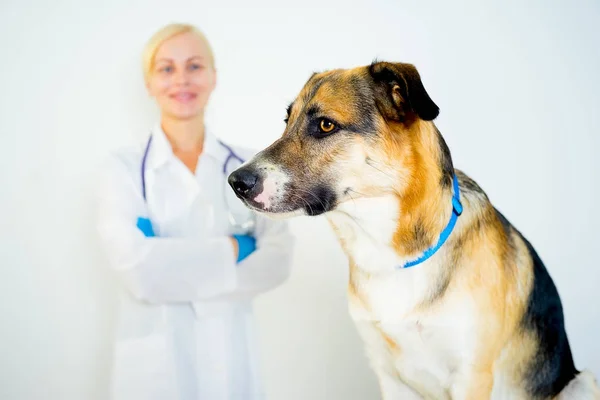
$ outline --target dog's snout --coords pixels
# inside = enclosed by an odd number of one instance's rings
[[[242,168],[233,172],[228,178],[228,182],[233,189],[239,196],[248,197],[255,191],[259,177],[257,172],[247,168]]]

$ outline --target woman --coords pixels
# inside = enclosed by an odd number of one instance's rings
[[[264,398],[260,382],[251,301],[255,296],[281,285],[289,274],[293,241],[284,222],[276,222],[258,217],[243,206],[226,184],[227,175],[252,153],[221,143],[204,125],[204,110],[217,81],[213,55],[204,36],[194,26],[174,24],[163,28],[152,37],[145,48],[143,60],[145,82],[149,93],[157,101],[161,114],[160,122],[140,146],[116,152],[103,170],[103,177],[99,192],[98,229],[111,266],[119,272],[124,288],[120,310],[118,337],[114,359],[112,399],[198,399],[215,400]]]

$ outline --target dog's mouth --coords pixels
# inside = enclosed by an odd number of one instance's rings
[[[238,198],[242,200],[245,206],[254,211],[262,214],[275,216],[285,214],[301,214],[301,207],[296,205],[284,202],[279,203],[275,204],[271,203],[264,203],[258,200],[250,199],[246,198],[242,195],[238,194]]]
[[[329,186],[322,184],[317,184],[312,186],[296,188],[290,185],[291,186],[286,193],[292,208],[294,208],[302,210],[304,215],[313,216],[317,216],[333,210],[337,204],[337,197],[334,192]]]

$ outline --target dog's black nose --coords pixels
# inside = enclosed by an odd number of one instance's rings
[[[257,185],[258,178],[258,174],[247,168],[242,168],[237,170],[230,174],[228,178],[228,182],[235,192],[240,196],[246,197],[250,195]]]

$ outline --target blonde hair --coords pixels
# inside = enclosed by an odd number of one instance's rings
[[[144,78],[144,80],[147,80],[154,66],[155,56],[162,43],[171,38],[177,35],[190,32],[200,39],[206,46],[208,53],[210,65],[214,68],[214,55],[211,46],[203,33],[196,27],[194,25],[181,23],[172,23],[161,28],[149,39],[144,48],[142,55],[142,63]]]

